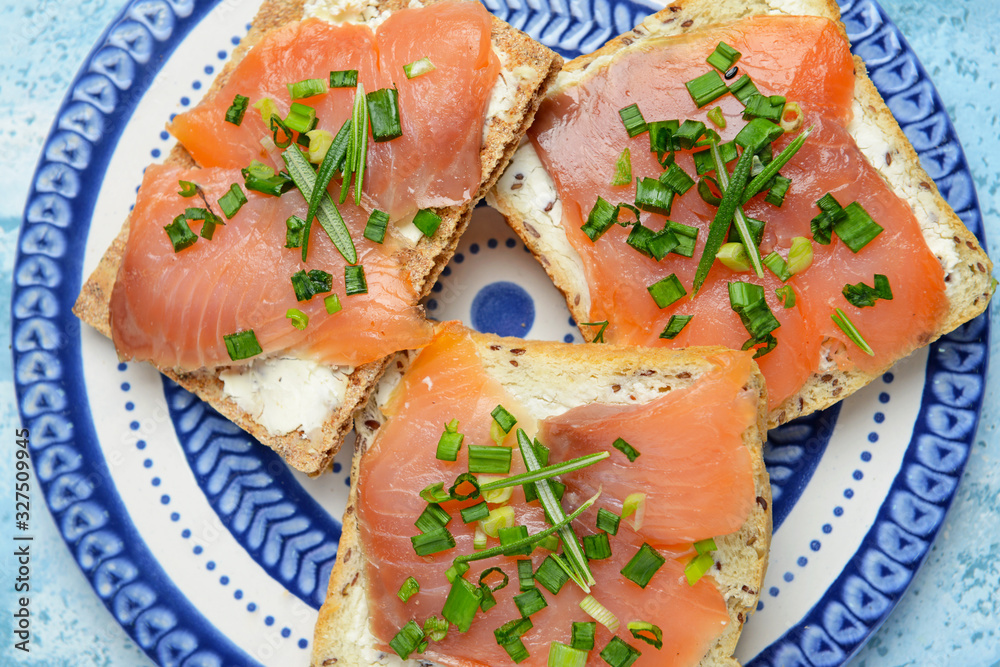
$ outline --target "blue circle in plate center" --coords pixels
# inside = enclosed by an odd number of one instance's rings
[[[535,317],[534,301],[525,289],[515,283],[506,281],[498,281],[485,286],[475,295],[471,308],[471,317],[473,325],[478,331],[505,336],[525,337],[533,325]]]

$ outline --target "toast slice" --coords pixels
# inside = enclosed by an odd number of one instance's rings
[[[546,88],[563,62],[559,56],[495,17],[492,21],[491,45],[502,66],[485,123],[480,155],[482,168],[479,189],[463,204],[437,210],[443,219],[432,239],[422,235],[402,251],[414,292],[424,297],[456,249],[459,238],[469,221],[474,206],[497,179],[530,123]],[[385,358],[353,368],[341,367],[332,369],[342,383],[342,397],[323,421],[321,428],[306,434],[301,428],[282,433],[263,425],[255,408],[240,406],[228,393],[220,376],[226,367],[204,368],[189,373],[165,367],[159,369],[283,457],[292,466],[311,475],[325,471],[351,427],[351,417],[358,406],[362,405],[386,365]],[[73,310],[79,318],[110,338],[109,303],[129,232],[128,219],[119,234],[85,284]],[[319,1],[310,6],[300,0],[265,0],[254,21],[253,26],[207,92],[206,99],[211,99],[228,81],[235,67],[268,31],[309,15],[329,16]],[[359,17],[374,25],[400,9],[421,5],[419,1],[389,0],[367,4]],[[176,144],[166,163],[187,167],[197,166],[182,145]]]
[[[991,263],[976,239],[945,202],[868,76],[861,58],[854,57],[853,117],[845,128],[865,159],[889,189],[912,210],[925,243],[941,267],[946,302],[943,314],[932,331],[923,332],[917,344],[929,343],[983,312],[992,296]],[[545,169],[533,142],[524,142],[487,201],[503,214],[565,296],[572,315],[579,324],[603,319],[592,314],[595,285],[588,281],[583,258],[567,238],[565,210],[553,176]],[[834,0],[752,0],[748,2],[709,2],[702,0],[678,0],[595,52],[568,62],[547,95],[549,100],[590,77],[598,76],[627,52],[641,51],[663,38],[692,38],[701,30],[758,15],[818,16],[839,23],[839,10]],[[819,343],[815,370],[784,400],[776,390],[768,418],[769,428],[830,406],[874,380],[904,354],[865,370],[843,362],[844,343],[827,337]],[[598,333],[598,327],[580,326],[584,338],[591,341]],[[610,180],[613,164],[594,174],[594,179]],[[804,220],[820,211],[813,207]],[[739,66],[754,55],[744,54]],[[690,191],[686,196],[698,199],[698,194]],[[885,322],[891,329],[900,322]],[[626,136],[619,123],[616,131]],[[764,356],[760,362],[768,373]],[[872,284],[870,273],[864,282]]]
[[[441,477],[445,487],[468,466],[468,446],[490,444],[491,409],[499,402],[519,419],[502,443],[510,446],[522,424],[530,436],[538,425],[542,444],[552,446],[550,465],[592,451],[584,444],[560,451],[557,421],[572,430],[589,410],[618,412],[636,428],[656,422],[656,407],[665,405],[672,416],[671,439],[656,431],[624,438],[640,452],[634,463],[602,440],[597,449],[610,451],[610,458],[587,469],[566,473],[558,479],[569,486],[562,503],[567,514],[598,486],[604,491],[596,505],[573,524],[578,535],[593,533],[597,506],[620,514],[623,499],[614,497],[620,488],[640,489],[651,496],[638,532],[623,518],[609,545],[624,560],[641,540],[676,556],[675,569],[690,561],[695,552],[664,545],[655,499],[677,481],[697,478],[696,463],[687,474],[666,475],[658,456],[691,449],[683,444],[693,437],[706,452],[702,461],[726,459],[706,453],[721,441],[745,459],[739,473],[700,494],[692,481],[689,490],[701,503],[739,504],[732,529],[716,535],[710,575],[691,587],[683,578],[660,574],[686,591],[708,591],[726,627],[710,636],[688,665],[736,665],[731,657],[745,619],[754,611],[766,568],[771,531],[770,488],[761,453],[766,411],[765,383],[749,354],[717,348],[674,350],[525,341],[469,332],[452,323],[443,325],[433,343],[419,352],[399,354],[356,419],[357,444],[351,472],[351,491],[335,566],[315,632],[312,665],[500,665],[509,663],[491,631],[512,618],[510,596],[519,592],[515,559],[503,556],[472,563],[467,579],[475,585],[482,568],[498,566],[510,577],[511,587],[497,592],[498,610],[477,613],[468,635],[451,626],[447,638],[402,661],[387,645],[396,629],[411,619],[422,625],[427,616],[440,615],[448,584],[442,574],[458,553],[472,553],[472,523],[463,525],[453,501],[440,505],[455,516],[448,526],[459,546],[424,558],[415,555],[408,538],[419,533],[413,522],[426,503],[417,495],[427,482]],[[617,599],[640,595],[645,591],[618,576],[619,563],[599,571],[595,559],[592,595],[620,615],[617,636],[644,654],[639,664],[657,664],[658,650],[633,638],[626,629],[628,621],[643,620],[662,626],[665,652],[675,648],[668,637],[696,633],[695,612],[685,617],[683,599],[670,598],[679,610],[664,621],[648,598],[635,598],[643,607],[622,612]],[[532,655],[525,664],[546,664],[549,639],[569,644],[570,621],[592,621],[575,604],[584,594],[570,581],[555,596],[542,589],[549,607],[532,617],[536,629],[521,637]],[[455,418],[464,439],[455,462],[434,459],[443,422]],[[531,523],[540,510],[516,488],[508,502],[520,522]],[[408,574],[417,578],[421,590],[404,605],[395,593]],[[611,639],[611,632],[599,624],[589,664]],[[697,403],[698,419],[679,417],[687,400]],[[536,548],[531,558],[536,572],[548,552]],[[513,474],[523,469],[515,443]],[[642,483],[632,477],[641,469],[649,471]],[[541,521],[531,526],[532,533],[549,525]],[[597,471],[594,478],[580,478],[588,470]]]

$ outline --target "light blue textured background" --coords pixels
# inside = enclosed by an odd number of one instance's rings
[[[852,667],[942,666],[952,665],[1000,667],[1000,437],[1000,318],[993,307],[993,365],[987,381],[986,405],[967,469],[952,510],[926,562],[905,597],[884,626],[852,662]],[[96,39],[121,8],[121,0],[97,0],[78,3],[49,0],[0,0],[0,137],[4,158],[0,163],[0,348],[0,453],[0,541],[11,544],[13,460],[10,448],[17,423],[11,380],[9,315],[11,274],[20,219],[32,171],[56,111],[73,76]],[[976,183],[990,247],[995,257],[1000,244],[1000,60],[995,38],[1000,32],[999,0],[882,0],[882,5],[912,45],[933,80],[958,131]],[[0,617],[0,664],[63,665],[145,665],[150,663],[106,611],[77,568],[36,491],[32,513],[33,545],[31,608],[34,615],[32,653],[13,651],[10,614],[15,601],[8,575],[16,567],[9,549],[1,546]]]

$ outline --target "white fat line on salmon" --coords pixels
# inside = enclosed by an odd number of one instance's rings
[[[274,357],[255,360],[248,365],[224,370],[219,376],[224,385],[224,394],[272,434],[280,436],[300,429],[309,439],[322,438],[322,425],[344,402],[350,375],[354,369],[349,366],[326,366],[307,360]]]

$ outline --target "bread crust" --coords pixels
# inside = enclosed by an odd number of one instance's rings
[[[413,248],[408,245],[400,252],[400,261],[408,268],[414,289],[421,299],[425,297],[456,250],[459,238],[469,223],[475,205],[494,185],[530,124],[547,88],[560,70],[563,61],[558,55],[497,18],[492,16],[491,42],[506,69],[518,68],[519,78],[511,111],[488,119],[488,129],[481,148],[482,178],[479,189],[466,204],[436,210],[444,218],[434,238],[422,237]],[[322,438],[315,442],[300,431],[283,434],[271,433],[227,396],[219,376],[224,367],[181,373],[169,368],[158,368],[166,375],[207,402],[222,414],[276,452],[296,469],[314,475],[326,471],[351,428],[351,416],[364,403],[388,362],[388,357],[357,367],[350,376],[345,400],[322,425]],[[107,337],[111,336],[109,302],[128,236],[129,222],[127,218],[122,229],[82,288],[73,310],[78,317]],[[250,31],[235,50],[206,93],[206,99],[211,99],[228,81],[233,71],[248,51],[270,30],[303,18],[304,0],[266,0],[255,17]],[[165,162],[184,167],[198,166],[179,142],[172,149]],[[402,0],[384,0],[376,6],[380,13],[395,11],[416,4]]]
[[[991,276],[992,264],[973,234],[969,231],[940,194],[934,182],[921,167],[918,156],[868,76],[863,61],[855,55],[854,119],[847,129],[856,140],[867,132],[876,132],[887,149],[857,141],[863,155],[897,196],[910,204],[931,250],[941,247],[932,243],[945,240],[959,258],[953,263],[939,252],[934,252],[945,271],[945,293],[950,306],[940,326],[924,343],[928,344],[983,312],[992,296]],[[703,0],[678,0],[651,16],[633,30],[616,37],[594,53],[581,56],[567,63],[548,94],[554,95],[571,80],[596,70],[622,49],[654,36],[675,36],[710,25],[759,14],[806,14],[835,20],[846,38],[837,4],[832,0],[752,0],[745,2],[707,2]],[[514,184],[506,173],[487,197],[487,203],[498,209],[531,251],[566,298],[571,314],[577,322],[590,321],[590,295],[583,272],[568,259],[556,256],[540,242],[541,235],[530,218],[538,212],[528,211],[511,195]],[[826,362],[820,370],[810,376],[800,391],[773,408],[768,415],[769,429],[834,404],[881,376],[898,358],[871,374],[857,369],[841,370],[833,363],[836,341],[827,341],[823,350]],[[593,340],[597,329],[581,325],[584,340]],[[558,201],[552,203],[552,211],[562,211]],[[550,217],[559,226],[562,217]],[[528,145],[521,150],[534,150]]]
[[[609,345],[595,346],[533,341],[471,333],[485,372],[523,402],[526,396],[570,379],[592,388],[594,403],[621,388],[625,394],[632,384],[641,382],[661,394],[692,385],[713,366],[709,359],[713,354],[730,351],[720,347],[690,348],[686,350],[650,349]],[[430,665],[427,661],[413,660],[402,662],[397,656],[374,650],[375,639],[367,627],[368,603],[365,591],[365,556],[355,515],[359,495],[366,492],[358,483],[361,460],[377,438],[385,418],[374,394],[356,417],[357,442],[351,470],[351,489],[345,514],[336,563],[332,571],[326,599],[320,611],[313,643],[312,666],[342,665]],[[743,526],[732,534],[714,537],[718,548],[712,575],[726,601],[731,623],[700,663],[700,667],[738,666],[732,655],[743,626],[756,607],[767,566],[772,528],[770,484],[761,453],[766,427],[766,386],[756,364],[746,390],[757,396],[757,422],[743,433],[743,440],[751,455],[757,503]],[[399,353],[382,381],[390,388],[420,352]],[[510,359],[517,359],[518,367],[511,367]]]

